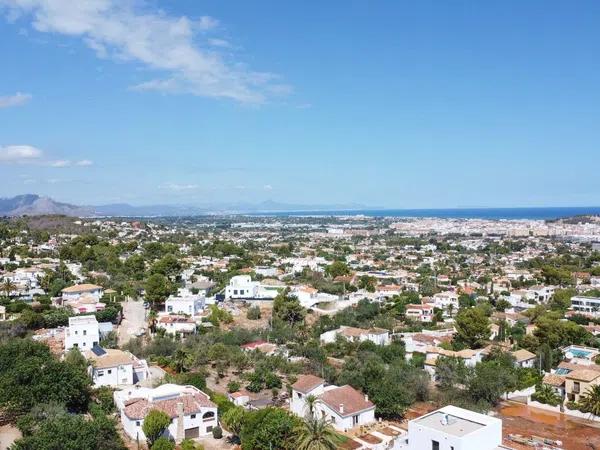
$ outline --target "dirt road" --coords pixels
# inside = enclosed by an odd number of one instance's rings
[[[135,301],[131,300],[122,303],[124,317],[118,330],[118,335],[119,345],[122,345],[129,341],[139,330],[146,330],[147,326],[146,316],[146,312],[142,301]]]

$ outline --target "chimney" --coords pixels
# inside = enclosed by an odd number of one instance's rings
[[[364,396],[365,402],[369,402],[369,397],[366,393]]]
[[[344,405],[342,402],[339,406],[339,410],[341,414],[344,414]]]
[[[176,438],[176,442],[179,443],[184,440],[185,436],[184,425],[184,406],[183,402],[178,402],[176,406],[176,411],[178,416],[177,427]]]

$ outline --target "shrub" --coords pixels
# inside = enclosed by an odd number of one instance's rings
[[[239,391],[239,390],[241,387],[240,383],[237,381],[230,381],[227,386],[228,392],[232,393],[235,392]]]
[[[168,439],[164,437],[159,437],[154,443],[151,448],[151,450],[174,450],[175,448],[175,444],[171,441]]]
[[[223,437],[223,433],[221,428],[218,426],[214,428],[213,427],[212,433],[214,438],[216,439],[220,439]]]
[[[246,316],[248,320],[257,320],[261,319],[261,312],[259,306],[253,306],[248,309]]]

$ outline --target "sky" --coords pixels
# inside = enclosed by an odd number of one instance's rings
[[[136,205],[160,203],[198,205],[210,203],[274,201],[299,204],[355,204],[393,208],[508,207],[527,206],[599,206],[600,197],[600,1],[507,0],[489,1],[311,0],[228,0],[0,0],[0,198],[31,192],[78,204],[130,203]]]

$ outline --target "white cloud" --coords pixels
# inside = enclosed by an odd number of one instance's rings
[[[164,189],[178,192],[183,191],[197,190],[200,187],[196,184],[185,184],[169,183],[165,183],[161,185],[160,184],[159,189]]]
[[[0,108],[6,108],[24,105],[31,100],[32,96],[29,94],[18,92],[13,95],[4,96],[0,96]],[[0,5],[2,1],[0,0]]]
[[[60,168],[68,167],[71,166],[71,161],[67,160],[56,160],[55,161],[51,161],[47,164],[51,167]]]
[[[202,16],[198,22],[198,26],[200,30],[207,31],[217,28],[219,25],[219,21],[216,19],[209,16]]]
[[[216,19],[206,16],[194,20],[184,16],[176,17],[159,10],[150,11],[151,6],[140,0],[87,0],[83,1],[61,0],[0,0],[0,6],[6,6],[7,18],[24,17],[31,19],[32,27],[42,33],[57,33],[80,38],[101,57],[138,63],[163,75],[134,86],[136,90],[155,90],[171,93],[189,93],[194,95],[218,98],[227,98],[246,103],[262,103],[270,96],[289,92],[289,88],[277,82],[278,77],[272,73],[255,72],[235,61],[231,61],[214,48],[208,50],[199,47],[196,37],[197,33],[213,31],[219,24]]]
[[[56,168],[62,168],[75,166],[78,167],[87,167],[93,165],[93,161],[86,159],[82,160],[75,161],[67,160],[59,160],[49,161],[47,164],[48,166]]]
[[[231,48],[231,44],[226,40],[218,38],[212,38],[208,40],[208,41],[211,46],[223,48]]]
[[[263,186],[263,189],[267,191],[271,191],[273,189],[272,185],[268,184],[267,184]]]
[[[37,161],[41,159],[43,155],[42,150],[28,145],[10,145],[5,147],[0,146],[0,163],[29,163]]]

